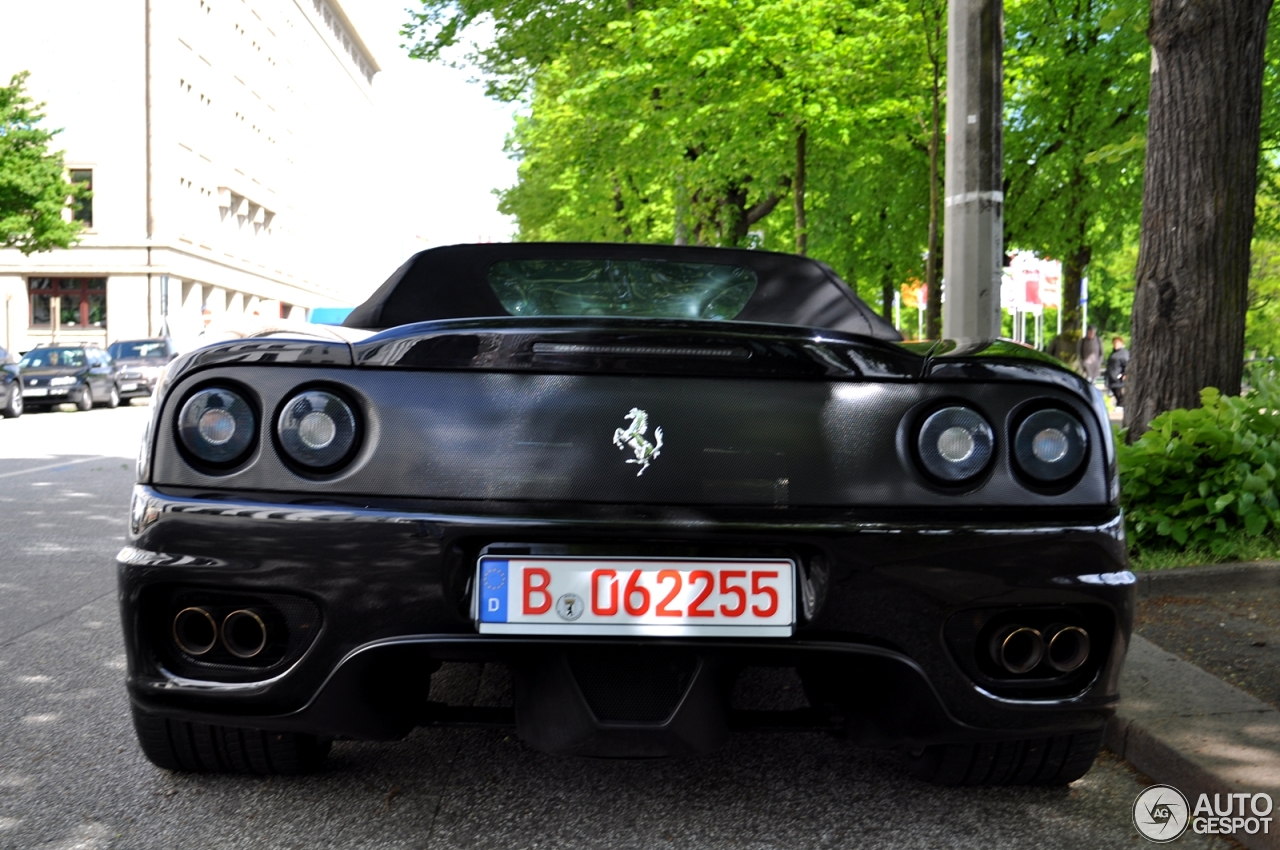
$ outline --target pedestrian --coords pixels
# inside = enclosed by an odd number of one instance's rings
[[[1116,407],[1121,409],[1124,405],[1123,396],[1128,365],[1130,357],[1130,352],[1125,346],[1124,338],[1116,335],[1113,339],[1113,351],[1106,362],[1106,382],[1115,399]]]
[[[1091,383],[1096,382],[1102,370],[1102,360],[1103,350],[1101,341],[1097,336],[1097,330],[1095,326],[1088,326],[1085,336],[1081,338],[1079,348],[1079,357],[1082,370]]]

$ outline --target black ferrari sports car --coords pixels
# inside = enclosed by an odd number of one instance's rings
[[[740,728],[827,729],[857,745],[897,748],[919,776],[949,784],[1065,783],[1088,771],[1117,702],[1119,675],[1132,626],[1135,581],[1127,567],[1112,438],[1101,396],[1083,379],[1042,354],[1008,341],[906,343],[827,267],[810,259],[766,252],[688,247],[587,244],[492,244],[443,247],[416,254],[338,328],[274,329],[197,349],[169,364],[139,458],[128,544],[117,557],[132,710],[141,747],[156,765],[176,770],[295,773],[319,767],[334,739],[397,740],[418,725],[504,725],[541,751],[608,758],[703,754]],[[456,705],[433,699],[431,676],[446,662],[489,662],[510,670],[510,699],[499,705]],[[776,668],[803,685],[803,704],[775,712],[734,702],[734,682],[750,668]]]

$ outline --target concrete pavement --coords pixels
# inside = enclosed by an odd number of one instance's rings
[[[1107,727],[1106,746],[1155,781],[1177,787],[1195,807],[1200,794],[1267,793],[1273,802],[1280,805],[1280,711],[1135,634],[1130,647],[1121,683],[1122,701],[1118,714]],[[1280,564],[1220,565],[1151,572],[1139,575],[1139,592],[1144,596],[1197,593],[1280,583]],[[1280,850],[1280,810],[1270,831],[1251,834],[1238,829],[1232,836],[1249,848]]]

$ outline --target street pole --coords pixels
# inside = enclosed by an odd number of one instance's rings
[[[999,337],[1001,329],[1000,284],[1003,264],[1002,101],[1003,0],[954,0],[949,5],[946,168],[945,192],[943,336],[953,339],[989,339]]]
[[[169,316],[170,278],[169,274],[165,274],[160,276],[161,287],[160,291],[161,337],[169,337],[170,335],[168,316]]]

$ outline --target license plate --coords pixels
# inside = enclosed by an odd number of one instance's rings
[[[49,392],[47,388],[29,388],[24,391],[24,395],[28,397],[43,397],[48,396]]]
[[[480,633],[506,634],[749,637],[784,637],[792,635],[795,617],[795,564],[789,559],[665,559],[517,557],[483,556],[477,569],[476,619]]]
[[[120,391],[129,391],[133,390],[137,388],[137,383],[123,383],[120,387]]]

